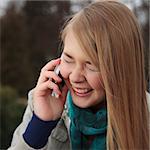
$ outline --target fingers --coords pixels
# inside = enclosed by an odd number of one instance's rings
[[[54,70],[55,70],[56,66],[58,66],[59,65],[61,60],[60,59],[60,58],[53,60],[46,64],[41,70],[40,76],[37,83],[36,88],[36,92],[40,94],[37,94],[41,96],[46,96],[51,95],[51,96],[55,95],[51,93],[55,93],[56,96],[57,94],[57,98],[60,97],[64,98],[65,97],[66,97],[67,90],[66,85],[64,89],[60,90],[59,86],[60,82],[63,82],[60,76],[56,74]]]
[[[45,65],[42,69],[41,72],[44,71],[50,70],[54,70],[55,67],[60,64],[60,58],[57,59],[53,60],[52,60]]]
[[[52,82],[52,80],[56,82],[54,83],[58,83],[62,81],[62,79],[52,71],[44,71],[46,72],[43,71],[40,75],[37,85],[38,83],[38,85],[48,80],[51,80]]]
[[[53,60],[51,61],[44,66],[41,70],[40,76],[37,83],[36,89],[39,91],[40,95],[45,95],[43,94],[49,93],[49,94],[53,92],[51,91],[53,91],[59,95],[61,95],[61,92],[58,85],[56,84],[62,82],[62,79],[57,75],[56,74],[54,71],[54,68],[60,64],[60,58],[59,58],[55,60]]]
[[[49,80],[45,82],[44,82],[38,86],[37,85],[36,90],[41,91],[40,94],[40,96],[45,95],[48,89],[49,90],[51,91],[51,90],[55,91],[58,95],[61,95],[61,91],[59,89],[58,85]]]
[[[41,83],[45,82],[50,79],[55,81],[56,82],[61,82],[61,78],[54,73],[54,68],[58,65],[60,64],[60,58],[53,60],[47,63],[41,70],[40,76],[38,80],[37,85],[41,84]]]

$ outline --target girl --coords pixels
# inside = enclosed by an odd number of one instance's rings
[[[149,150],[149,138],[148,119],[149,115],[146,97],[143,52],[143,45],[140,28],[135,17],[127,7],[119,2],[106,0],[93,3],[86,7],[75,15],[68,21],[63,30],[61,35],[64,46],[63,45],[62,57],[51,61],[42,68],[40,76],[36,86],[29,96],[29,103],[22,122],[20,126],[16,129],[10,149],[18,150],[23,149],[39,149],[48,150],[52,149],[57,150],[71,149],[75,150],[82,149],[103,150],[108,149],[115,150],[119,149],[126,150]],[[54,68],[59,65],[61,75],[65,81],[64,87],[60,90],[58,85],[63,81],[59,76],[54,73]],[[56,92],[56,97],[51,96],[52,91]]]

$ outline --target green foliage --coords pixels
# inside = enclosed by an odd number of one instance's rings
[[[70,14],[70,1],[24,1],[24,5],[18,10],[17,1],[12,1],[6,11],[6,14],[0,18],[1,24],[1,49],[0,49],[2,61],[1,62],[2,66],[1,70],[2,78],[2,86],[9,85],[16,88],[21,95],[25,96],[28,90],[33,87],[36,83],[39,75],[40,70],[49,60],[53,58],[58,57],[59,34],[62,23],[65,16]]]
[[[0,141],[1,139],[0,145],[0,149],[7,149],[10,144],[12,137],[14,131],[17,126],[21,121],[22,116],[25,106],[25,105],[20,103],[19,100],[19,98],[17,92],[13,88],[9,87],[1,87],[0,90],[0,116],[1,120],[0,129]]]

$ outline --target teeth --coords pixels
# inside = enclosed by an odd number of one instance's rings
[[[89,89],[76,89],[75,87],[74,91],[82,94],[86,93],[91,90]]]

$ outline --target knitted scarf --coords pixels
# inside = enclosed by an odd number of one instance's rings
[[[68,92],[67,100],[69,112],[69,116],[71,121],[70,130],[70,134],[71,140],[72,150],[106,150],[106,141],[107,123],[107,112],[106,107],[103,107],[95,113],[92,112],[91,109],[88,108],[82,109],[73,104],[72,98],[70,92]]]

